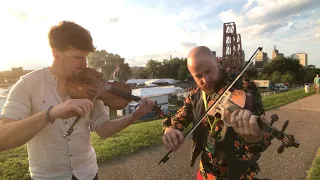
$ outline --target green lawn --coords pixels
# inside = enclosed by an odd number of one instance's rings
[[[275,108],[289,103],[310,95],[315,94],[316,90],[313,88],[312,87],[308,93],[305,93],[303,89],[301,89],[285,92],[277,94],[269,95],[271,96],[266,96],[262,98],[263,104],[266,110]]]
[[[306,180],[319,180],[320,178],[320,149],[319,147],[317,154],[317,155],[312,164],[312,166],[308,172],[307,171],[307,176]]]
[[[102,139],[92,132],[92,142],[97,154],[98,163],[102,163],[113,157],[122,155],[126,155],[136,151],[142,148],[154,145],[160,144],[161,142],[162,127],[161,120],[155,120],[151,121],[138,123],[133,124],[119,133],[110,138],[106,139]],[[0,153],[0,179],[8,180],[25,179],[29,179],[28,165],[27,156],[26,145],[24,145],[21,147],[3,152]],[[316,92],[312,89],[309,93],[305,93],[301,88],[301,90],[297,90],[269,96],[263,97],[263,103],[266,110],[286,104],[296,100],[310,95]]]

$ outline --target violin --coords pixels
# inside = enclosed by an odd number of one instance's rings
[[[247,93],[242,90],[231,90],[223,95],[223,97],[217,103],[215,108],[208,112],[208,114],[214,116],[219,115],[227,127],[231,127],[232,126],[226,119],[225,115],[227,110],[230,114],[231,113],[236,110],[241,110],[246,109],[252,111],[253,109],[253,105],[252,96],[248,93]],[[283,152],[284,148],[293,147],[299,148],[300,142],[296,140],[292,134],[288,134],[284,133],[284,132],[288,125],[289,121],[287,119],[280,130],[272,126],[275,121],[278,121],[278,117],[276,113],[270,116],[270,124],[263,122],[258,116],[257,122],[260,129],[264,131],[269,133],[269,134],[282,142],[281,146],[276,150],[279,154]],[[210,102],[209,105],[213,104],[213,102]]]
[[[242,90],[235,90],[232,88],[233,86],[251,64],[253,62],[252,59],[256,56],[258,51],[262,51],[262,47],[259,47],[246,63],[246,64],[231,84],[228,85],[228,87],[224,88],[217,93],[217,97],[213,97],[214,101],[210,102],[208,105],[209,108],[206,111],[194,125],[190,130],[188,130],[184,138],[188,138],[195,130],[199,126],[203,120],[208,114],[214,116],[218,114],[221,118],[227,127],[231,127],[231,124],[227,122],[225,117],[226,111],[231,113],[235,110],[239,110],[244,109],[252,110],[253,106],[252,98],[250,94],[246,93]],[[295,140],[294,135],[283,133],[288,125],[288,120],[283,124],[281,131],[272,126],[274,122],[278,120],[278,116],[275,114],[270,117],[271,119],[271,123],[267,124],[260,119],[257,120],[259,127],[263,130],[271,134],[271,136],[281,141],[282,143],[278,149],[278,153],[282,153],[285,147],[294,147],[298,148],[300,144],[299,141]],[[162,163],[166,163],[168,161],[173,150],[172,149],[168,151],[158,163],[158,165]]]
[[[67,83],[67,91],[71,98],[76,99],[82,99],[86,98],[91,100],[92,102],[97,99],[103,101],[104,105],[109,107],[110,109],[119,110],[125,108],[132,100],[137,102],[141,100],[140,98],[131,94],[132,92],[130,85],[123,83],[115,81],[113,82],[109,82],[111,76],[114,76],[118,69],[116,68],[107,81],[102,76],[102,74],[92,68],[86,67],[79,75],[72,77],[68,78]],[[64,137],[70,136],[74,129],[75,124],[80,120],[80,114],[75,121],[64,135]],[[154,105],[153,110],[161,117],[165,116],[163,112],[158,106]]]

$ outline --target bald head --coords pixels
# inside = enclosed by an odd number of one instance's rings
[[[219,87],[219,81],[221,77],[220,74],[220,67],[217,62],[215,57],[211,50],[208,47],[204,46],[199,46],[194,48],[190,51],[190,52],[187,59],[187,66],[190,72],[198,86],[208,94],[210,94],[214,91],[216,91]]]
[[[210,49],[208,47],[204,46],[197,46],[190,51],[188,55],[188,59],[187,62],[188,68],[193,66],[196,65],[197,62],[207,60],[212,60],[214,64],[216,59],[214,55]]]

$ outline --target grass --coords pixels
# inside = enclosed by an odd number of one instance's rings
[[[314,88],[310,88],[309,92],[307,93],[305,93],[303,89],[301,89],[285,92],[268,96],[266,96],[262,97],[263,107],[264,105],[265,110],[268,110],[279,107],[281,106],[297,100],[311,95],[316,93],[314,92],[316,92]]]
[[[133,124],[119,133],[110,138],[106,139],[102,139],[96,134],[92,132],[92,144],[96,151],[98,163],[103,163],[116,156],[128,155],[142,148],[151,146],[156,145],[161,143],[162,127],[161,120],[154,120],[145,122]],[[30,178],[28,170],[28,165],[26,145],[10,150],[4,152],[0,152],[0,179],[7,180],[18,179],[25,180],[29,180]],[[316,90],[312,89],[309,93],[306,93],[302,89],[263,97],[263,103],[266,110],[268,110],[294,101],[307,96],[314,94]],[[115,112],[111,113],[115,115]]]
[[[123,130],[120,133],[116,134],[111,138],[105,139],[101,139],[97,134],[93,133],[92,142],[97,154],[98,163],[102,163],[111,158],[115,156],[126,155],[130,154],[134,152],[143,147],[148,147],[156,144],[160,144],[162,139],[162,131],[161,120],[156,120],[140,123],[134,124]]]
[[[320,178],[320,148],[319,148],[315,159],[314,159],[311,167],[307,173],[307,177],[306,180],[319,180]]]

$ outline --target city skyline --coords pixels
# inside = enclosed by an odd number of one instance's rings
[[[30,1],[14,0],[8,2],[0,7],[0,16],[6,26],[2,28],[0,47],[3,51],[0,63],[0,71],[9,70],[13,67],[22,67],[26,69],[35,69],[51,65],[52,57],[47,38],[49,27],[63,20],[71,20],[87,28],[93,36],[94,44],[98,50],[104,49],[111,53],[118,54],[126,59],[130,66],[144,66],[149,59],[161,60],[173,57],[186,57],[191,48],[200,45],[208,46],[212,51],[216,51],[217,56],[221,56],[222,52],[223,28],[223,22],[236,22],[237,32],[241,34],[242,42],[242,48],[245,52],[247,61],[257,47],[264,47],[263,52],[267,52],[269,59],[275,43],[280,52],[287,56],[297,53],[304,52],[308,54],[308,63],[320,68],[320,55],[317,51],[320,47],[320,1],[312,0],[300,0],[282,1],[272,0],[268,1],[258,0],[182,0],[173,2],[156,0],[152,1],[140,0],[133,1],[121,0],[115,2],[95,0],[91,5],[83,1],[57,1],[51,4],[34,0]],[[76,4],[78,8],[72,8],[72,14],[69,8]],[[59,13],[55,12],[59,9]]]
[[[7,71],[11,71],[11,68],[17,68],[22,67],[24,71],[25,70],[34,70],[37,68],[29,69],[24,68],[26,67],[19,66],[15,66],[17,67],[11,67],[7,69],[3,69],[3,70],[0,68],[0,71]],[[278,51],[282,54],[284,54],[284,57],[292,57],[292,55],[303,53],[306,53],[304,52],[299,52],[286,55],[287,54],[280,52],[282,51]],[[272,52],[270,53],[266,52],[262,50],[263,53],[267,53],[267,60],[272,60]],[[315,67],[320,67],[320,64],[319,65],[319,66],[318,66],[315,64],[310,63],[309,57],[308,59],[308,64],[306,65],[312,65],[317,66]],[[129,64],[130,67],[143,67],[140,65],[141,66],[137,65],[131,65]],[[38,68],[41,68],[45,66],[49,66],[52,64],[47,64],[43,66],[38,66]],[[162,61],[162,59],[152,59],[155,60]],[[175,58],[173,57],[167,57],[166,59]],[[246,62],[248,60],[247,56],[246,58]],[[307,52],[306,54],[309,56]],[[146,63],[148,60],[150,59],[146,60]],[[279,50],[278,47],[277,50]]]

